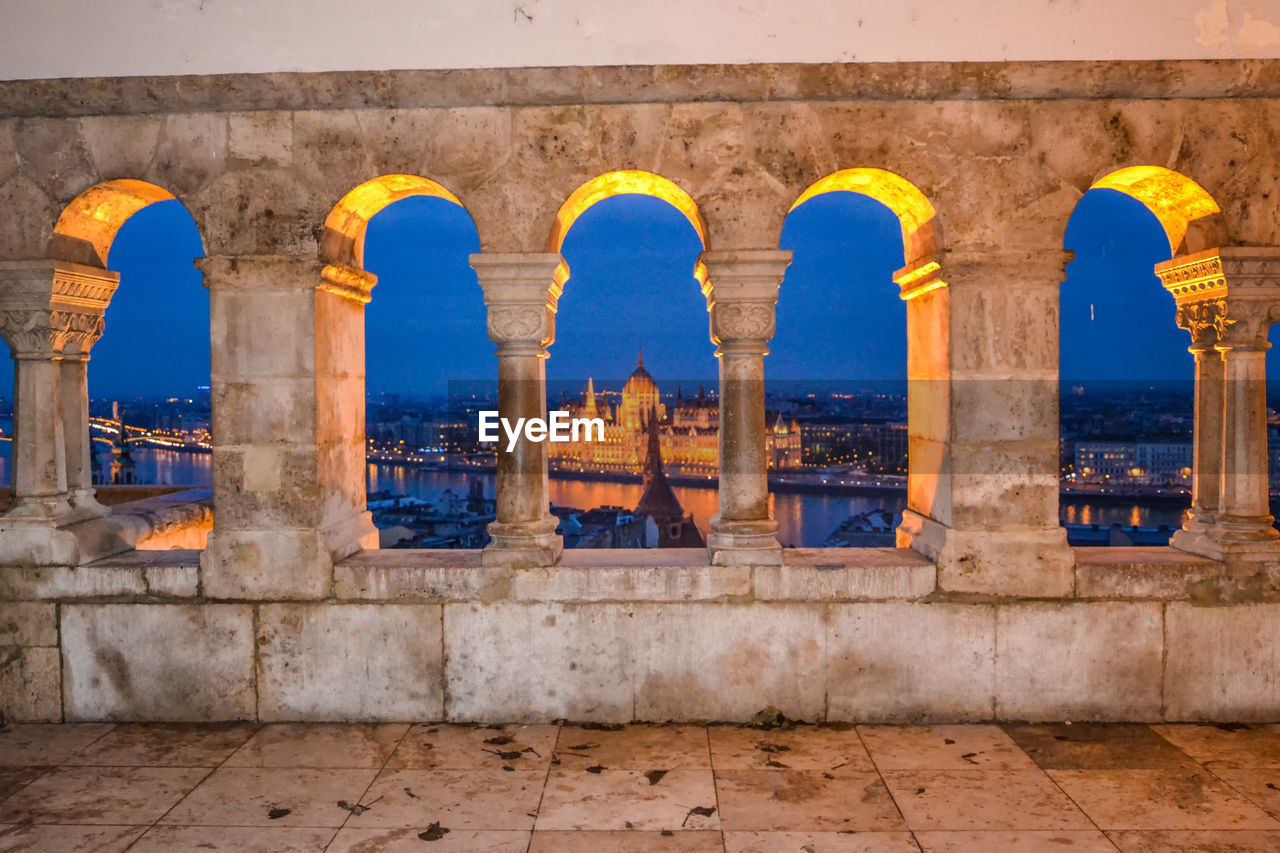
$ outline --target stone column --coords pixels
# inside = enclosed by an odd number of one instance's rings
[[[1074,559],[1059,521],[1058,313],[1059,287],[1070,252],[1024,252],[983,249],[946,251],[939,257],[923,258],[894,275],[908,304],[908,389],[910,448],[908,503],[898,542],[937,561],[939,585],[944,591],[990,595],[1066,596],[1072,592]]]
[[[364,363],[363,310],[375,278],[358,270],[326,266],[312,257],[274,256],[215,256],[197,260],[210,290],[214,527],[202,557],[204,592],[209,597],[261,600],[321,598],[331,593],[333,563],[358,550],[377,546],[377,532],[365,507],[363,392]]]
[[[1216,332],[1212,320],[1194,305],[1178,310],[1177,324],[1191,333],[1193,341],[1189,349],[1195,359],[1192,480],[1192,504],[1184,522],[1183,529],[1175,532],[1171,545],[1182,548],[1188,537],[1203,536],[1211,527],[1218,512],[1221,492],[1224,400],[1224,365],[1222,355],[1216,348]]]
[[[1265,356],[1269,326],[1280,311],[1280,249],[1272,247],[1219,247],[1158,264],[1155,271],[1176,301],[1178,324],[1192,332],[1196,367],[1195,434],[1192,513],[1170,543],[1179,549],[1226,561],[1272,559],[1280,555],[1279,536],[1270,513],[1266,423]]]
[[[90,349],[99,336],[90,332],[73,336],[61,361],[60,386],[68,495],[72,507],[93,516],[109,515],[109,509],[97,501],[92,480],[92,441],[89,426],[89,400],[87,370]]]
[[[766,444],[764,358],[775,329],[775,312],[779,286],[792,256],[790,251],[770,250],[704,251],[701,259],[707,270],[706,292],[711,334],[719,364],[719,511],[712,519],[708,544],[713,565],[779,565],[783,556],[776,536],[778,525],[769,514]]]
[[[59,529],[104,512],[92,499],[92,488],[86,497],[75,479],[76,493],[69,492],[67,452],[73,446],[79,455],[82,431],[87,439],[87,391],[73,368],[64,367],[64,356],[77,362],[102,332],[104,311],[118,283],[118,275],[105,270],[61,261],[38,260],[0,262],[0,333],[9,344],[14,362],[14,432],[11,459],[12,508],[0,521],[0,558],[7,564],[43,564],[76,565],[81,553],[75,536]],[[63,382],[69,372],[73,385],[64,389]]]
[[[1222,354],[1224,370],[1223,444],[1220,503],[1214,525],[1221,541],[1274,541],[1280,534],[1272,525],[1273,518],[1269,511],[1266,421],[1266,391],[1265,354],[1270,345],[1266,340],[1264,326],[1263,337],[1249,335],[1247,339],[1239,339],[1229,332],[1216,348]]]
[[[519,418],[547,418],[545,364],[548,346],[553,342],[556,307],[567,272],[558,253],[501,254],[471,254],[470,263],[484,292],[489,337],[497,345],[498,371],[498,414],[513,423]],[[481,556],[484,565],[524,568],[553,565],[563,549],[562,537],[555,533],[558,521],[549,511],[548,458],[546,442],[530,442],[522,435],[510,452],[502,435],[497,448],[497,494],[496,519],[487,527],[491,540]]]

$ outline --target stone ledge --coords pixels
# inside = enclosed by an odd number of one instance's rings
[[[1263,59],[1222,60],[818,63],[659,65],[274,73],[25,80],[0,82],[0,116],[25,117],[279,110],[412,108],[712,101],[1061,99],[1068,98],[1263,98],[1280,96],[1280,61]]]
[[[0,567],[0,600],[27,601],[33,600],[94,601],[195,599],[199,594],[199,551],[189,550],[132,551],[77,567]]]
[[[1225,578],[1228,572],[1222,563],[1166,547],[1101,547],[1073,549],[1076,559],[1076,597],[1085,599],[1098,598],[1132,600],[1185,600],[1193,597],[1195,586],[1217,578]]]
[[[717,601],[734,599],[836,601],[920,599],[934,592],[937,571],[927,559],[907,549],[870,548],[862,549],[784,549],[782,566],[711,566],[705,549],[598,549],[565,551],[557,565],[529,570],[481,566],[478,551],[385,550],[361,552],[335,565],[335,596],[338,600],[443,602],[448,601],[649,602]]]
[[[847,549],[784,549],[782,567],[760,566],[752,568],[752,593],[759,600],[846,601],[919,599],[934,593],[937,582],[937,566],[921,555],[907,548],[851,548]]]

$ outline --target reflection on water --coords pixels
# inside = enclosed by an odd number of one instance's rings
[[[1165,525],[1171,528],[1180,527],[1184,510],[1181,506],[1171,505],[1148,506],[1125,504],[1106,505],[1078,504],[1064,504],[1060,510],[1061,521],[1066,524],[1095,525],[1106,527],[1116,524],[1126,527],[1135,526],[1153,528]]]
[[[779,540],[785,545],[818,546],[849,516],[880,507],[899,513],[905,504],[904,497],[800,494],[772,494],[769,507],[779,524]],[[451,472],[429,471],[390,465],[368,465],[369,490],[382,490],[437,501],[446,489],[465,495],[472,477],[482,480],[486,495],[494,495],[495,475],[491,472]],[[210,487],[212,480],[212,455],[140,447],[133,451],[138,483]],[[1176,529],[1181,523],[1182,509],[1176,506],[1156,506],[1072,504],[1062,506],[1062,521],[1069,524],[1156,527],[1163,524]],[[554,504],[585,509],[608,505],[634,507],[641,497],[642,484],[551,479],[549,496]],[[691,512],[704,537],[708,532],[710,519],[717,509],[716,488],[673,487],[686,512]],[[9,483],[9,442],[0,443],[0,483]],[[109,466],[110,452],[101,454],[105,466]]]

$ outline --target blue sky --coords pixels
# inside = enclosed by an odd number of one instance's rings
[[[713,381],[716,373],[705,305],[691,272],[701,246],[685,218],[664,202],[644,196],[620,196],[594,205],[574,224],[562,249],[573,273],[561,301],[547,375],[554,381],[621,380],[632,371],[639,347],[659,384]],[[795,254],[779,294],[778,329],[765,365],[770,378],[811,381],[901,379],[905,374],[905,309],[890,278],[903,256],[897,221],[886,208],[858,194],[838,192],[812,199],[787,218],[780,245]],[[366,246],[366,265],[380,277],[367,313],[368,389],[414,395],[442,393],[452,379],[490,379],[497,373],[492,345],[486,337],[482,294],[466,258],[479,247],[473,224],[463,208],[434,198],[410,198],[390,206],[371,220]],[[1153,263],[1169,257],[1168,244],[1155,218],[1134,200],[1113,191],[1095,190],[1083,197],[1067,227],[1066,245],[1077,253],[1062,289],[1062,374],[1065,379],[1189,379],[1188,335],[1174,326],[1172,302],[1150,270]],[[94,398],[183,395],[208,382],[208,294],[190,260],[203,252],[196,227],[181,204],[173,200],[146,208],[124,224],[112,249],[109,263],[123,278],[107,315],[107,332],[94,351],[89,372]],[[3,371],[0,393],[11,395],[11,372]]]

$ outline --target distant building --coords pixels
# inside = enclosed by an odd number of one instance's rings
[[[645,472],[648,439],[646,425],[651,413],[656,414],[661,452],[673,475],[710,478],[717,474],[719,467],[719,407],[702,388],[696,397],[688,400],[678,390],[674,405],[669,408],[662,402],[658,386],[645,367],[640,353],[636,369],[626,381],[616,408],[597,392],[591,378],[578,402],[562,398],[560,408],[569,411],[573,418],[600,419],[604,422],[603,439],[548,444],[549,461],[553,470],[624,474],[640,474]],[[766,456],[770,468],[797,466],[801,464],[801,442],[799,428],[793,422],[766,433]],[[781,445],[775,453],[775,442]]]
[[[1074,470],[1080,483],[1110,483],[1132,485],[1184,485],[1190,482],[1192,459],[1192,444],[1183,442],[1076,442]]]

